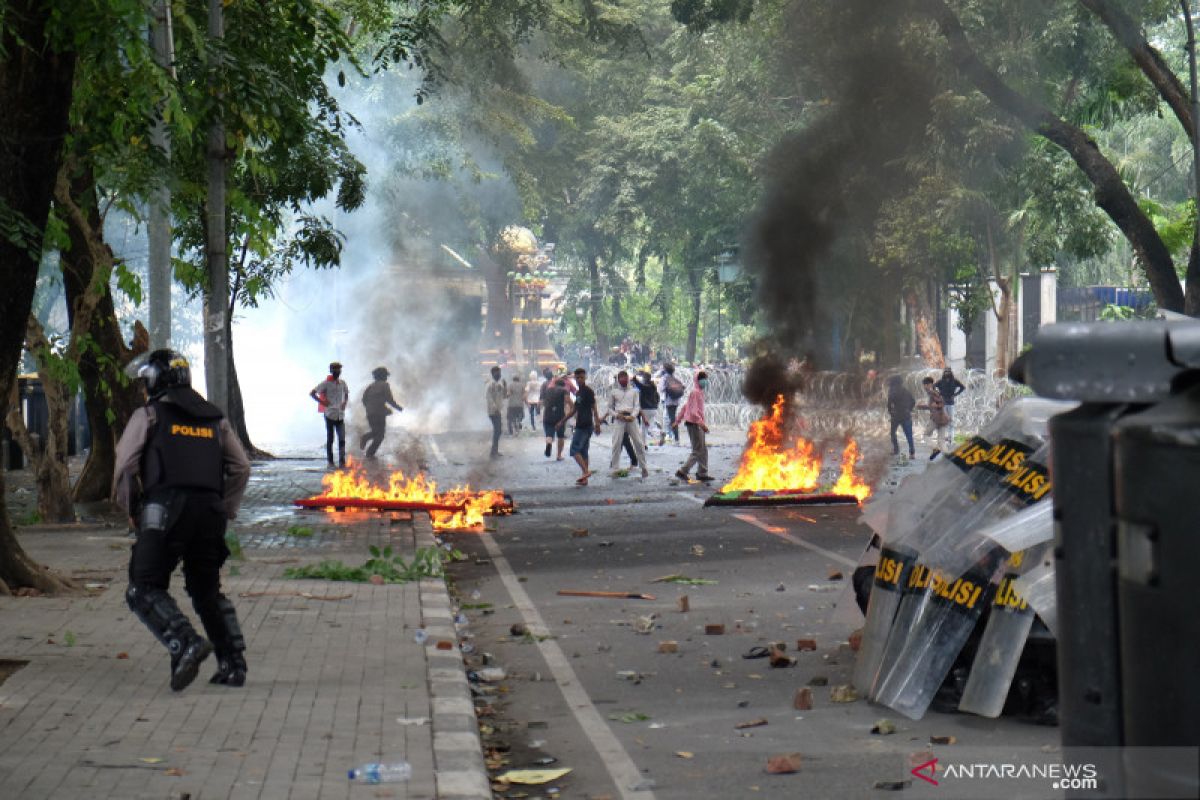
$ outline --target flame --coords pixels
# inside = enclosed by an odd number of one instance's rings
[[[855,496],[860,503],[872,494],[872,489],[856,475],[855,468],[859,459],[859,451],[857,442],[851,437],[843,450],[841,458],[842,462],[840,476],[830,492],[837,494]]]
[[[783,490],[787,489],[809,491],[817,488],[820,472],[820,462],[811,443],[796,434],[788,443],[786,428],[785,398],[780,395],[772,407],[771,414],[752,423],[748,435],[748,443],[743,452],[737,474],[722,488],[722,492],[749,490]]]
[[[788,415],[784,395],[779,395],[772,406],[770,414],[752,423],[748,432],[746,445],[736,475],[722,487],[721,492],[746,491],[792,491],[813,492],[819,487],[822,463],[814,445],[799,434],[788,434]],[[872,489],[854,472],[860,455],[857,442],[851,437],[842,453],[840,476],[829,492],[855,497],[861,502],[872,494]]]
[[[496,490],[472,491],[469,486],[457,486],[448,491],[439,492],[436,482],[421,472],[410,478],[401,471],[390,473],[386,486],[375,485],[359,466],[351,460],[349,467],[326,474],[322,480],[323,492],[314,498],[354,498],[366,500],[411,502],[450,506],[462,506],[462,511],[430,510],[430,516],[435,530],[483,530],[484,516],[507,504],[503,492]]]

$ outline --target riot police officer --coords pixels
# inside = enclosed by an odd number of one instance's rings
[[[192,390],[188,360],[170,349],[152,352],[138,373],[147,392],[147,404],[133,414],[117,446],[113,493],[115,502],[128,513],[138,536],[129,562],[128,606],[171,653],[171,690],[181,691],[195,679],[201,662],[215,650],[219,667],[211,682],[239,687],[246,681],[245,643],[233,604],[220,590],[219,570],[229,554],[224,538],[227,519],[235,519],[251,468],[240,442],[220,410]],[[209,639],[200,637],[167,590],[171,573],[182,559],[185,586]]]

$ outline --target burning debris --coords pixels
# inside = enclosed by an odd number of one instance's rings
[[[420,473],[410,478],[401,471],[390,473],[386,486],[376,485],[356,463],[352,462],[347,468],[331,472],[322,479],[323,493],[296,500],[295,505],[306,508],[334,510],[357,509],[384,511],[414,510],[428,511],[435,530],[483,531],[485,516],[513,513],[513,501],[500,490],[472,491],[469,486],[456,487],[448,491],[439,492],[435,481]]]
[[[839,479],[825,492],[819,492],[823,463],[817,448],[797,431],[797,422],[789,410],[787,395],[778,394],[769,414],[751,425],[737,474],[705,505],[840,503],[861,502],[871,495],[872,489],[856,472],[859,460],[859,449],[856,441],[850,437],[841,454]]]

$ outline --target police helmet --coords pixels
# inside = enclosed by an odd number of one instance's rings
[[[138,371],[138,377],[144,381],[148,395],[152,398],[156,398],[170,388],[179,387],[187,387],[191,385],[190,365],[183,355],[175,351],[167,349],[162,349],[151,352],[145,363]]]

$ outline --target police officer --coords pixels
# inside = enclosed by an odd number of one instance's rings
[[[220,592],[219,570],[229,554],[224,538],[227,519],[235,519],[251,469],[241,444],[220,410],[192,390],[188,361],[171,350],[155,350],[138,372],[149,400],[133,414],[117,446],[113,499],[129,516],[138,536],[130,559],[127,603],[134,613],[167,648],[171,656],[171,689],[179,692],[195,679],[201,662],[215,650],[219,667],[211,682],[242,687],[246,676],[245,644],[233,603]],[[198,635],[167,590],[171,573],[182,559],[185,587],[211,642]]]

